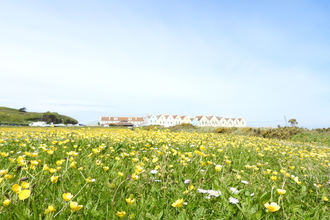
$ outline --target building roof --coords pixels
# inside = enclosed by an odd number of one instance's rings
[[[101,117],[101,121],[144,121],[144,118],[142,117]]]

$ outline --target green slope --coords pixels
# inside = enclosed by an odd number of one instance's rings
[[[45,121],[49,123],[53,122],[54,124],[58,123],[71,124],[76,124],[79,122],[78,121],[70,117],[63,115],[61,115],[55,112],[46,112],[42,113],[32,112],[23,112],[16,109],[5,107],[0,107],[0,124],[19,124],[24,125],[37,121]]]

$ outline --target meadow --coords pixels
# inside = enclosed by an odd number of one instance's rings
[[[171,132],[167,130],[92,129],[86,128],[73,129],[67,128],[0,128],[0,219],[171,219],[187,220],[191,219],[330,219],[330,177],[329,173],[330,163],[330,146],[319,144],[225,134],[186,132]]]

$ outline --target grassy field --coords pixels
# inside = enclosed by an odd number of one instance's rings
[[[330,148],[321,144],[297,142],[227,134],[187,132],[171,132],[167,130],[143,130],[88,128],[77,129],[61,128],[0,128],[0,180],[1,194],[0,219],[183,219],[330,219],[329,204],[330,193],[329,186]]]
[[[54,113],[48,112],[43,113],[31,112],[19,111],[19,109],[15,109],[6,107],[1,107],[0,105],[0,125],[27,125],[32,122],[41,121],[47,121],[48,123],[52,122],[56,123],[75,124],[79,123],[74,119],[70,117],[58,114],[59,113],[52,112]]]

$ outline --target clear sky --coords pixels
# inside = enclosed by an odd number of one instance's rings
[[[47,111],[56,112],[76,118],[81,123],[99,119],[102,116],[142,116],[146,114],[214,115],[226,117],[242,117],[247,121],[247,125],[255,127],[285,125],[284,117],[297,119],[299,126],[309,128],[330,127],[330,1],[305,0],[233,1],[211,0],[202,1],[192,0],[145,1],[141,0],[99,1],[49,1],[11,1],[1,1],[0,13],[0,106],[16,108],[26,107],[28,111],[43,112]]]

